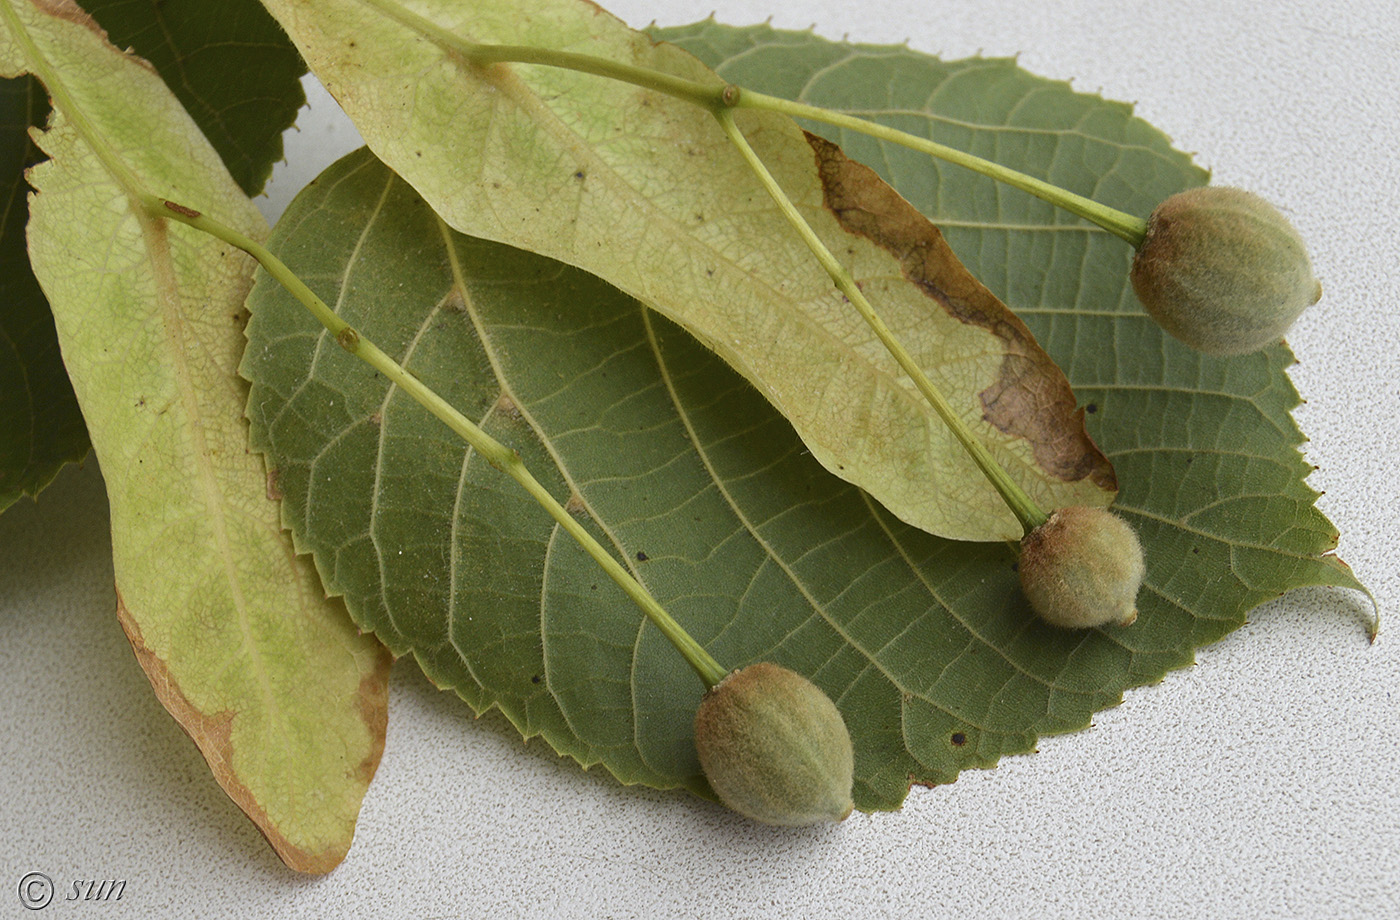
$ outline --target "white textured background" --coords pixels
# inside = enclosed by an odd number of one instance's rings
[[[355,846],[341,868],[321,879],[287,872],[248,822],[217,788],[192,744],[156,702],[115,621],[104,494],[97,465],[66,473],[36,504],[25,500],[0,517],[0,916],[23,916],[14,887],[27,871],[45,871],[62,890],[44,916],[706,917],[1365,918],[1400,917],[1400,700],[1400,591],[1396,470],[1400,457],[1400,16],[1389,0],[1358,2],[951,2],[947,0],[786,0],[711,0],[721,21],[741,25],[759,21],[867,42],[901,42],[949,57],[1017,54],[1027,70],[1126,101],[1214,171],[1216,182],[1248,186],[1281,205],[1308,239],[1327,294],[1288,337],[1301,361],[1292,376],[1309,403],[1298,411],[1323,509],[1342,530],[1340,550],[1396,625],[1372,647],[1363,636],[1369,607],[1346,592],[1303,590],[1255,611],[1251,622],[1158,686],[1133,691],[1086,732],[1043,740],[1040,751],[936,789],[914,789],[901,813],[856,816],[838,828],[812,833],[757,828],[693,797],[620,787],[517,738],[499,717],[472,721],[456,697],[436,692],[408,662],[394,668],[387,752],[364,805]],[[277,211],[306,179],[357,142],[324,96],[314,100],[265,204]],[[608,6],[631,25],[688,23],[708,11],[671,1],[615,0]],[[72,879],[126,878],[121,904],[63,903]]]

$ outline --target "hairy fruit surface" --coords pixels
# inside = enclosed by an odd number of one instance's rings
[[[761,662],[733,672],[704,696],[695,719],[696,748],[705,777],[722,802],[736,812],[763,823],[797,826],[840,821],[852,812],[853,748],[840,712],[821,689],[801,675],[772,663]]]
[[[1149,314],[1169,333],[1194,348],[1213,356],[1231,356],[1256,351],[1278,340],[1306,308],[1317,302],[1322,294],[1300,235],[1280,212],[1261,197],[1237,188],[1208,186],[1179,193],[1164,200],[1149,218],[1146,236],[1135,257],[1131,271],[1132,286]]]
[[[1022,540],[1019,574],[1023,592],[1038,615],[1052,625],[1067,628],[1089,628],[1107,625],[1129,625],[1137,618],[1135,600],[1146,570],[1142,550],[1136,532],[1120,517],[1104,509],[1077,506],[1059,509]]]

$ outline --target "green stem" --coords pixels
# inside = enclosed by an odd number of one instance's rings
[[[713,111],[726,104],[724,97],[727,85],[717,81],[702,82],[665,73],[654,69],[621,63],[607,58],[530,46],[482,43],[468,40],[405,8],[393,0],[359,0],[386,16],[420,33],[439,46],[459,55],[471,64],[482,67],[500,63],[524,63],[557,67],[601,76],[666,94]]]
[[[582,547],[641,609],[651,622],[669,639],[709,689],[722,681],[728,672],[674,620],[645,588],[536,480],[521,460],[518,453],[496,441],[341,318],[270,251],[252,239],[196,211],[143,193],[140,202],[151,216],[173,219],[212,235],[248,253],[314,315],[344,349],[359,358],[402,389],[455,432],[491,464],[516,480]]]
[[[1028,533],[1046,521],[1047,515],[1010,476],[958,414],[876,312],[849,272],[829,250],[806,221],[749,144],[735,122],[732,111],[727,108],[714,113],[722,128],[776,204],[836,285],[857,310],[964,448],[1000,495]]]
[[[1021,172],[943,144],[861,118],[725,84],[695,81],[648,68],[625,64],[602,57],[530,46],[472,42],[405,8],[393,0],[359,0],[364,3],[480,67],[498,63],[521,63],[551,66],[592,74],[651,89],[692,103],[714,112],[726,107],[767,110],[851,130],[906,147],[964,167],[1028,193],[1094,223],[1138,248],[1146,235],[1147,221]]]
[[[1019,189],[1090,221],[1125,240],[1136,248],[1141,246],[1146,234],[1146,221],[1133,215],[1111,208],[1052,184],[985,159],[909,133],[853,116],[748,90],[742,90],[732,102],[735,107],[773,111],[799,118],[803,118],[862,133],[878,139],[900,145],[970,169]]]

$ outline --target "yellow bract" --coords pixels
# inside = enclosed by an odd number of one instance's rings
[[[55,98],[54,125],[37,140],[51,159],[33,170],[34,195],[28,233],[32,264],[51,304],[68,371],[84,413],[109,492],[119,617],[157,694],[199,746],[222,787],[252,818],[288,864],[303,871],[329,871],[347,852],[364,791],[383,750],[388,658],[377,642],[358,635],[339,602],[326,599],[309,560],[296,555],[269,494],[263,461],[246,449],[245,388],[235,371],[243,347],[242,304],[252,277],[252,260],[214,239],[147,214],[136,196],[144,191],[190,202],[255,238],[266,237],[266,224],[151,67],[114,49],[85,15],[67,3],[0,0],[0,71],[7,75],[35,71]]]
[[[373,151],[410,183],[454,230],[533,251],[585,269],[678,322],[747,378],[790,420],[814,457],[835,474],[866,489],[899,517],[934,534],[968,540],[1019,539],[1022,528],[971,460],[791,229],[707,111],[686,102],[610,79],[539,65],[472,66],[448,43],[434,41],[412,17],[473,42],[523,44],[602,57],[720,86],[723,82],[687,53],[636,32],[591,4],[574,0],[414,0],[266,0],[310,65],[344,107]],[[738,120],[765,163],[820,236],[863,286],[884,319],[1001,463],[1041,507],[1108,504],[1114,494],[1111,473],[1101,455],[1065,461],[1064,445],[1090,451],[1066,383],[1029,336],[1011,342],[980,312],[964,317],[956,300],[910,276],[909,256],[843,224],[828,198],[816,154],[795,123],[785,117],[744,110]],[[905,226],[894,237],[906,241],[928,235]]]

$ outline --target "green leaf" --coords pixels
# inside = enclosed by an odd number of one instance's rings
[[[147,189],[198,200],[220,220],[258,238],[267,227],[183,109],[148,66],[108,45],[92,22],[63,3],[0,0],[0,75],[35,72],[54,99],[53,125],[36,139],[49,158],[30,173],[35,189],[28,232],[34,272],[49,299],[67,367],[103,471],[110,502],[118,616],[157,695],[199,746],[217,780],[294,869],[327,872],[348,850],[361,800],[384,746],[388,659],[379,644],[357,633],[340,603],[325,598],[310,562],[294,553],[259,459],[248,450],[241,412],[247,390],[236,375],[252,262],[215,239],[151,215],[139,203]]]
[[[825,467],[868,490],[903,519],[942,535],[981,540],[1019,538],[1023,529],[963,448],[798,238],[708,111],[687,102],[602,77],[529,64],[477,68],[426,36],[527,43],[647,66],[719,89],[723,85],[690,56],[654,42],[581,0],[496,0],[465,5],[451,0],[417,2],[412,13],[396,0],[267,0],[272,11],[374,150],[459,231],[515,245],[584,268],[681,323],[748,379],[791,420],[810,451]],[[910,257],[939,249],[943,242],[921,218],[875,240],[834,213],[826,169],[800,130],[786,117],[744,110],[736,115],[766,163],[815,229],[874,298],[885,320],[990,450],[1040,507],[1108,503],[1114,490],[1111,470],[1088,438],[1063,377],[1014,318],[968,275],[923,277],[911,270]]]
[[[1078,352],[1056,335],[1077,375],[1098,372],[1093,420],[1126,476],[1123,508],[1142,534],[1150,569],[1133,627],[1077,632],[1042,626],[1020,596],[1008,547],[943,541],[901,523],[862,492],[824,472],[764,399],[693,338],[592,277],[529,254],[449,233],[418,196],[364,152],[337,163],[289,209],[270,244],[351,323],[523,457],[530,468],[726,667],[771,659],[813,678],[843,710],[857,750],[855,801],[863,809],[897,807],[911,782],[950,782],[961,769],[1034,749],[1037,736],[1080,729],[1130,687],[1153,683],[1244,622],[1248,610],[1288,589],[1310,583],[1361,587],[1328,552],[1336,534],[1314,508],[1289,411],[1298,400],[1285,376],[1286,348],[1231,363],[1194,358],[1126,307],[1106,317],[1074,306],[1057,313],[1085,336]],[[480,460],[418,406],[347,355],[281,290],[264,277],[254,289],[247,358],[254,440],[277,468],[287,522],[356,619],[479,710],[497,706],[522,730],[586,765],[601,763],[622,781],[705,790],[692,753],[691,720],[702,689],[685,664],[612,584],[509,479]],[[1151,145],[1151,170],[1119,172],[1112,182],[1166,190],[1199,182],[1200,172],[1121,106],[1075,95],[999,62],[927,63],[963,74],[958,100],[1012,80],[1032,93],[1065,92],[1108,146]],[[815,68],[835,55],[869,63],[904,50],[854,48],[778,34],[812,44]],[[1036,303],[1110,279],[1087,265],[1084,278],[1047,275]],[[764,39],[768,33],[708,26],[710,32]],[[997,78],[982,88],[976,70]]]
[[[256,0],[83,0],[82,6],[108,34],[109,40],[119,48],[130,48],[153,65],[222,158],[231,175],[248,196],[258,195],[283,151],[282,136],[306,101],[300,79],[307,69],[287,36]]]
[[[4,203],[0,218],[0,512],[24,495],[35,495],[55,477],[64,464],[84,458],[90,446],[79,407],[64,369],[49,307],[30,267],[25,234],[28,211],[24,170],[41,158],[29,137],[29,127],[43,125],[48,113],[47,97],[36,80],[27,77],[0,81],[0,178]]]

